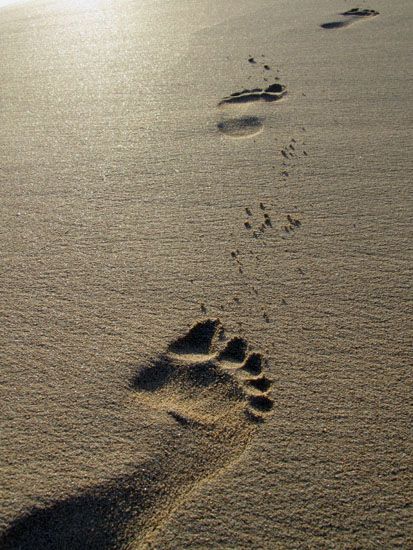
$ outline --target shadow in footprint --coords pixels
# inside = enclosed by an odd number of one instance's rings
[[[272,384],[271,380],[265,377],[260,377],[262,378],[259,378],[248,381],[248,384],[254,388],[260,390],[258,391],[264,392],[268,391]]]
[[[138,372],[136,376],[132,381],[131,385],[133,389],[137,389],[152,392],[156,391],[163,387],[171,378],[174,371],[169,364],[160,360],[155,363],[153,367],[144,369]]]
[[[220,360],[233,362],[238,363],[243,362],[245,358],[248,345],[246,341],[242,338],[237,337],[230,340],[222,351],[220,352],[219,357]]]
[[[249,137],[257,134],[262,131],[263,127],[264,118],[255,116],[245,116],[238,118],[232,118],[220,121],[217,125],[219,131],[228,136],[236,138]]]
[[[212,345],[212,341],[216,333],[218,322],[217,320],[208,320],[202,323],[199,323],[193,326],[186,335],[178,339],[169,346],[169,351],[179,354],[208,354]]]
[[[247,372],[253,375],[256,375],[261,374],[262,370],[262,357],[259,353],[254,353],[250,355],[245,363],[242,368]]]

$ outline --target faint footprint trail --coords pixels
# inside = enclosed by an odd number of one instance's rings
[[[240,114],[240,109],[246,108],[253,103],[271,103],[281,100],[286,94],[285,87],[277,82],[264,88],[244,89],[225,97],[218,103],[218,107],[222,108],[221,115],[221,119],[217,125],[219,131],[232,138],[251,137],[262,131],[265,119],[265,115],[262,111],[251,114]],[[256,110],[258,111],[257,105]]]
[[[150,363],[139,368],[131,384],[131,390],[136,399],[160,415],[160,424],[170,428],[162,431],[162,439],[150,460],[136,465],[128,474],[86,491],[79,495],[59,501],[48,507],[29,510],[25,515],[15,520],[0,537],[0,548],[5,549],[93,549],[128,548],[132,545],[137,548],[153,548],[157,537],[174,513],[207,480],[213,478],[239,458],[247,447],[255,430],[265,419],[273,407],[273,402],[269,394],[272,382],[264,373],[265,360],[260,353],[250,351],[246,341],[238,337],[228,339],[219,320],[208,319],[194,325],[187,333],[170,344],[166,352],[161,354]]]
[[[325,29],[336,29],[346,27],[353,23],[357,21],[364,20],[379,15],[379,12],[369,9],[354,8],[340,14],[344,18],[336,21],[328,22],[319,25]]]

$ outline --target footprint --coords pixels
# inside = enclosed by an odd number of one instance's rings
[[[379,15],[379,12],[369,9],[354,8],[347,11],[339,14],[345,18],[340,20],[324,23],[319,26],[325,29],[334,29],[346,27],[355,22],[361,20]]]
[[[279,100],[286,95],[285,87],[277,82],[269,86],[264,90],[260,88],[251,89],[245,89],[240,92],[233,93],[229,96],[222,99],[218,104],[218,106],[233,104],[248,103],[258,101],[273,102]]]
[[[283,239],[287,236],[293,236],[294,232],[299,228],[301,228],[302,224],[300,220],[296,218],[293,218],[289,213],[286,217],[286,218],[288,222],[289,223],[284,226],[284,231]]]
[[[224,119],[217,124],[218,129],[224,134],[233,137],[247,137],[255,135],[261,132],[263,128],[264,117],[252,116],[243,116],[241,117]]]
[[[18,548],[22,550],[70,548],[74,550],[124,548],[137,545],[141,548],[155,548],[157,537],[175,512],[198,488],[206,479],[211,479],[239,458],[248,445],[256,429],[265,419],[273,407],[273,402],[269,394],[272,382],[265,374],[265,361],[260,353],[251,353],[245,339],[236,337],[228,340],[220,321],[208,319],[194,325],[187,333],[170,344],[167,351],[139,369],[131,384],[132,397],[159,415],[159,445],[148,462],[136,464],[128,474],[47,507],[31,509],[12,523],[0,537],[0,547],[4,550]]]
[[[232,93],[230,96],[224,98],[218,103],[218,107],[222,108],[221,115],[221,119],[217,125],[218,130],[225,135],[234,138],[242,138],[254,136],[262,131],[265,119],[265,112],[256,105],[256,113],[252,114],[240,114],[240,109],[248,107],[252,103],[259,103],[263,104],[278,101],[284,97],[286,93],[284,86],[278,83],[274,83],[265,88],[244,89],[241,91]]]
[[[264,384],[268,383],[266,390],[261,390],[253,384],[262,379],[264,360],[260,353],[249,353],[247,341],[237,337],[225,341],[225,334],[219,320],[207,320],[193,326],[186,335],[170,345],[166,354],[158,358],[155,363],[142,369],[134,380],[133,385],[141,401],[145,401],[149,407],[164,411],[175,418],[185,419],[186,424],[192,424],[221,428],[234,421],[238,423],[242,413],[250,420],[260,422],[264,420],[262,412],[272,409],[272,401],[269,395],[256,393],[268,390],[272,383],[264,376]],[[235,418],[230,420],[233,413]]]

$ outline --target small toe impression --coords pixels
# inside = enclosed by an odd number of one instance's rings
[[[273,407],[273,400],[266,396],[250,396],[249,400],[251,407],[259,411],[266,412],[270,411]]]
[[[272,384],[271,380],[264,376],[262,377],[248,380],[246,383],[250,386],[262,392],[266,392],[270,388]]]
[[[219,355],[219,359],[221,360],[240,363],[244,361],[247,349],[247,342],[242,338],[237,337],[230,340],[222,351]]]
[[[262,363],[263,359],[260,353],[253,353],[249,355],[249,356],[242,367],[242,369],[253,375],[257,376],[258,375],[262,372]]]
[[[247,408],[245,411],[245,414],[248,420],[250,421],[258,424],[262,424],[264,421],[263,415]]]
[[[186,335],[177,339],[176,341],[171,343],[168,349],[170,352],[178,354],[209,354],[213,339],[217,331],[219,324],[219,320],[215,319],[215,320],[208,319],[208,320],[196,323],[189,331]]]

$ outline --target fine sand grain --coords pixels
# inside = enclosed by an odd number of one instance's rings
[[[0,266],[1,466],[0,549],[208,548],[409,548],[413,546],[411,472],[411,296],[412,66],[409,46],[413,12],[410,0],[354,5],[344,0],[246,0],[175,2],[148,0],[37,0],[0,7],[1,58],[0,195],[1,262]]]

